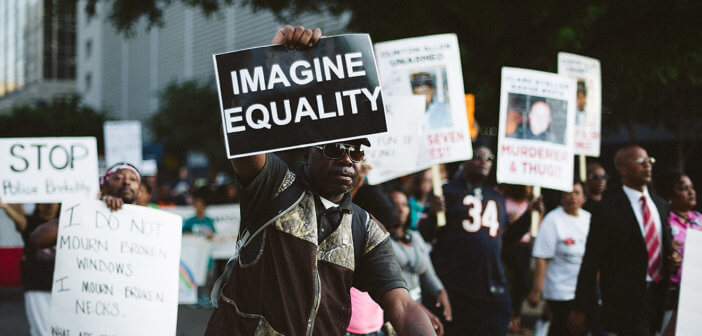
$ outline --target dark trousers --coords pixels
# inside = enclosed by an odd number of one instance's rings
[[[570,313],[573,309],[574,301],[554,301],[548,300],[548,304],[551,310],[552,314],[551,323],[549,329],[548,336],[561,336],[574,335],[569,332],[567,325],[568,318]]]
[[[531,288],[530,259],[531,261],[531,245],[519,242],[503,248],[503,255],[504,265],[508,273],[510,284],[510,293],[512,305],[512,315],[517,316],[521,315],[522,305]]]
[[[445,334],[448,336],[467,336],[471,335],[490,336],[502,336],[506,335],[509,323],[510,313],[510,306],[509,301],[497,302],[489,302],[477,300],[449,291],[448,293],[451,301],[453,316],[453,322],[442,321],[445,327]],[[436,316],[443,316],[440,313]]]
[[[638,321],[635,321],[631,330],[625,330],[617,331],[617,336],[654,336],[658,329],[658,321],[657,317],[659,313],[659,309],[663,308],[658,306],[657,300],[660,293],[660,287],[663,284],[653,284],[649,283],[646,294],[646,307],[644,316],[641,316]]]

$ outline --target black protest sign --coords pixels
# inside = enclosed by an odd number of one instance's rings
[[[318,46],[305,50],[290,50],[281,45],[275,45],[221,54],[213,56],[219,92],[227,154],[229,158],[301,147],[309,145],[357,138],[387,130],[382,96],[371,42],[368,34],[351,34],[320,39]]]

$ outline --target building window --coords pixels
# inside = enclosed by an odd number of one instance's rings
[[[89,71],[85,76],[85,92],[89,92],[92,86],[92,75]]]
[[[92,51],[92,40],[90,39],[88,39],[85,44],[85,53],[86,59],[89,59],[91,57]]]

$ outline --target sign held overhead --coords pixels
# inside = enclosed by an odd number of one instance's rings
[[[224,135],[228,158],[302,147],[311,145],[358,138],[387,131],[384,108],[371,42],[368,34],[353,34],[319,39],[317,46],[304,50],[289,50],[280,44],[221,54],[213,55],[220,100]]]

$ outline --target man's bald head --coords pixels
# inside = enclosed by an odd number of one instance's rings
[[[653,161],[648,155],[645,149],[634,145],[629,145],[618,150],[615,156],[615,166],[621,177],[623,184],[633,189],[642,190],[647,184],[651,182],[652,176],[652,165]]]
[[[635,159],[636,155],[640,154],[641,151],[646,152],[644,149],[639,146],[633,145],[629,145],[619,149],[616,153],[614,158],[615,164],[615,168],[620,166],[625,165],[633,158]]]

